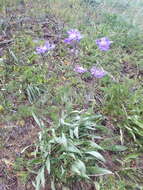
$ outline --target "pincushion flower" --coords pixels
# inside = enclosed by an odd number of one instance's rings
[[[114,43],[107,38],[108,37],[102,37],[104,38],[97,39],[96,42],[97,45],[101,51],[108,51],[110,48],[111,43]]]
[[[69,36],[67,36],[69,37],[65,39],[64,42],[68,44],[71,44],[75,42],[79,42],[83,37],[83,35],[81,35],[81,33],[76,29],[72,29],[67,32]]]
[[[74,71],[78,73],[82,74],[88,71],[86,70],[88,69],[86,69],[81,66],[77,65],[76,67],[75,65]]]
[[[91,68],[90,71],[92,75],[96,78],[100,78],[104,77],[107,73],[106,71],[101,68],[98,68],[94,66],[94,67]]]
[[[55,48],[55,45],[54,44],[50,44],[48,40],[42,47],[42,45],[36,48],[36,53],[39,54],[43,54]]]

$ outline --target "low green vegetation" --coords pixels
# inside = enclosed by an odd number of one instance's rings
[[[17,126],[23,131],[19,137],[26,143],[30,137],[30,143],[23,146],[20,139],[16,146],[21,148],[15,149],[21,156],[14,156],[11,162],[14,172],[20,181],[25,185],[30,182],[30,187],[39,190],[46,187],[52,190],[72,190],[81,189],[86,190],[90,189],[101,190],[143,190],[143,166],[143,94],[143,25],[141,20],[143,12],[143,2],[135,0],[130,1],[126,0],[34,0],[36,1],[18,0],[0,0],[0,86],[1,90],[0,97],[0,114],[1,124],[7,130],[11,126]],[[5,139],[4,135],[0,135],[0,152],[7,150],[6,143],[12,142],[9,136]],[[72,43],[70,36],[71,29],[76,29],[77,41]],[[7,156],[1,158],[4,163],[8,165]],[[28,127],[28,132],[24,133],[25,126]],[[108,44],[101,44],[102,40]],[[8,155],[8,159],[11,159],[11,155]],[[32,134],[36,134],[33,138]],[[48,47],[48,50],[43,49]]]

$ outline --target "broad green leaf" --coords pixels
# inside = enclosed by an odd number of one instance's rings
[[[77,126],[74,130],[74,134],[76,138],[79,138],[79,128]]]
[[[134,124],[143,129],[143,123],[139,121],[139,120],[138,116],[133,116],[135,117],[128,117],[129,121],[130,119]]]
[[[45,173],[44,175],[45,171],[45,167],[44,166],[41,170],[40,176],[41,178],[41,183],[44,188],[45,185]]]
[[[81,154],[80,150],[74,145],[72,143],[68,143],[67,147],[66,148],[67,153],[68,152],[72,152]]]
[[[63,166],[61,166],[61,175],[62,177],[65,172],[65,168],[64,170]]]
[[[16,63],[19,63],[19,60],[18,59],[12,50],[8,49],[9,51],[9,52],[13,58]]]
[[[36,190],[40,190],[40,184],[41,186],[40,182],[41,184],[41,178],[39,173],[36,178]]]
[[[141,128],[143,129],[143,123],[142,123],[139,121],[135,120],[135,124]]]
[[[92,175],[96,174],[95,175],[97,174],[102,175],[112,174],[112,172],[106,169],[98,167],[93,167],[95,166],[91,167],[87,167],[87,171],[89,176]]]
[[[94,151],[87,151],[89,152],[85,152],[85,154],[89,154],[97,159],[102,161],[105,162],[105,160],[103,156],[98,152]]]
[[[69,157],[73,158],[75,161],[76,158],[74,153],[67,153]]]
[[[61,118],[60,121],[61,125],[67,126],[68,127],[72,127],[73,125],[74,124],[65,122],[63,118]]]
[[[140,153],[134,153],[127,155],[124,159],[124,161],[130,161],[132,159],[136,159],[139,155],[140,157]]]
[[[97,129],[90,126],[85,125],[87,126],[85,128],[89,130],[95,131]]]
[[[81,135],[82,137],[86,136],[87,138],[87,136],[94,139],[102,139],[102,137],[101,136],[91,135],[93,134],[89,134],[85,133],[87,134]]]
[[[104,126],[100,125],[96,125],[96,127],[95,125],[96,129],[98,129],[104,132],[108,132],[110,130],[108,129]]]
[[[103,150],[104,150],[101,146],[92,141],[90,142],[90,146],[96,149]]]
[[[51,182],[51,190],[56,190],[55,184],[53,180]]]
[[[93,182],[95,186],[95,188],[96,190],[100,190],[100,183],[97,182]]]
[[[72,164],[71,169],[72,172],[82,177],[84,177],[88,178],[88,176],[86,174],[86,169],[85,165],[82,161],[78,159],[79,160],[77,160]]]
[[[43,159],[42,158],[38,158],[38,157],[30,161],[30,164],[42,164],[43,163]]]
[[[134,140],[135,141],[136,141],[136,137],[132,129],[126,125],[123,126],[128,130],[129,130],[129,131],[132,136]]]
[[[44,188],[45,184],[45,174],[44,176],[45,167],[44,167],[40,168],[40,169],[36,178],[36,190],[40,190],[40,189],[41,184]]]
[[[50,173],[50,158],[48,157],[46,161],[46,167],[49,175]]]
[[[40,128],[42,128],[42,123],[41,122],[38,118],[33,112],[32,115],[35,121]]]
[[[55,141],[56,143],[64,145],[66,148],[67,146],[67,140],[64,133],[63,132],[61,137],[55,137]]]
[[[127,150],[127,147],[126,146],[118,145],[110,145],[112,146],[108,146],[104,148],[104,149],[112,151],[123,151]]]

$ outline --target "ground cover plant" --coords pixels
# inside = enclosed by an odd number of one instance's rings
[[[143,89],[142,85],[143,77],[143,26],[141,20],[143,12],[143,5],[142,1],[114,0],[25,0],[0,0],[0,117],[1,121],[0,128],[0,189],[21,190],[31,189],[42,190],[82,190],[143,190],[143,185]]]

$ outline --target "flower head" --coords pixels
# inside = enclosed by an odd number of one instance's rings
[[[67,36],[69,37],[64,40],[65,43],[70,44],[74,42],[78,42],[83,38],[83,34],[82,36],[81,33],[76,29],[72,29],[67,32],[69,36]]]
[[[45,45],[47,48],[47,50],[51,50],[55,48],[55,44],[50,44],[49,41],[46,41]]]
[[[107,73],[107,72],[100,68],[98,68],[94,66],[95,67],[92,67],[90,71],[92,75],[96,78],[100,78],[104,77]]]
[[[47,51],[47,47],[44,45],[45,46],[40,46],[36,48],[36,53],[39,54],[43,54]]]
[[[36,48],[36,53],[39,54],[43,54],[55,48],[55,45],[54,44],[50,44],[48,40],[42,47],[42,45]]]
[[[113,41],[111,41],[106,37],[102,37],[104,38],[97,39],[96,42],[97,45],[101,51],[108,51],[112,42]]]
[[[77,65],[76,67],[75,65],[74,71],[78,73],[82,74],[88,71],[86,70],[88,69],[86,69],[81,66]]]

